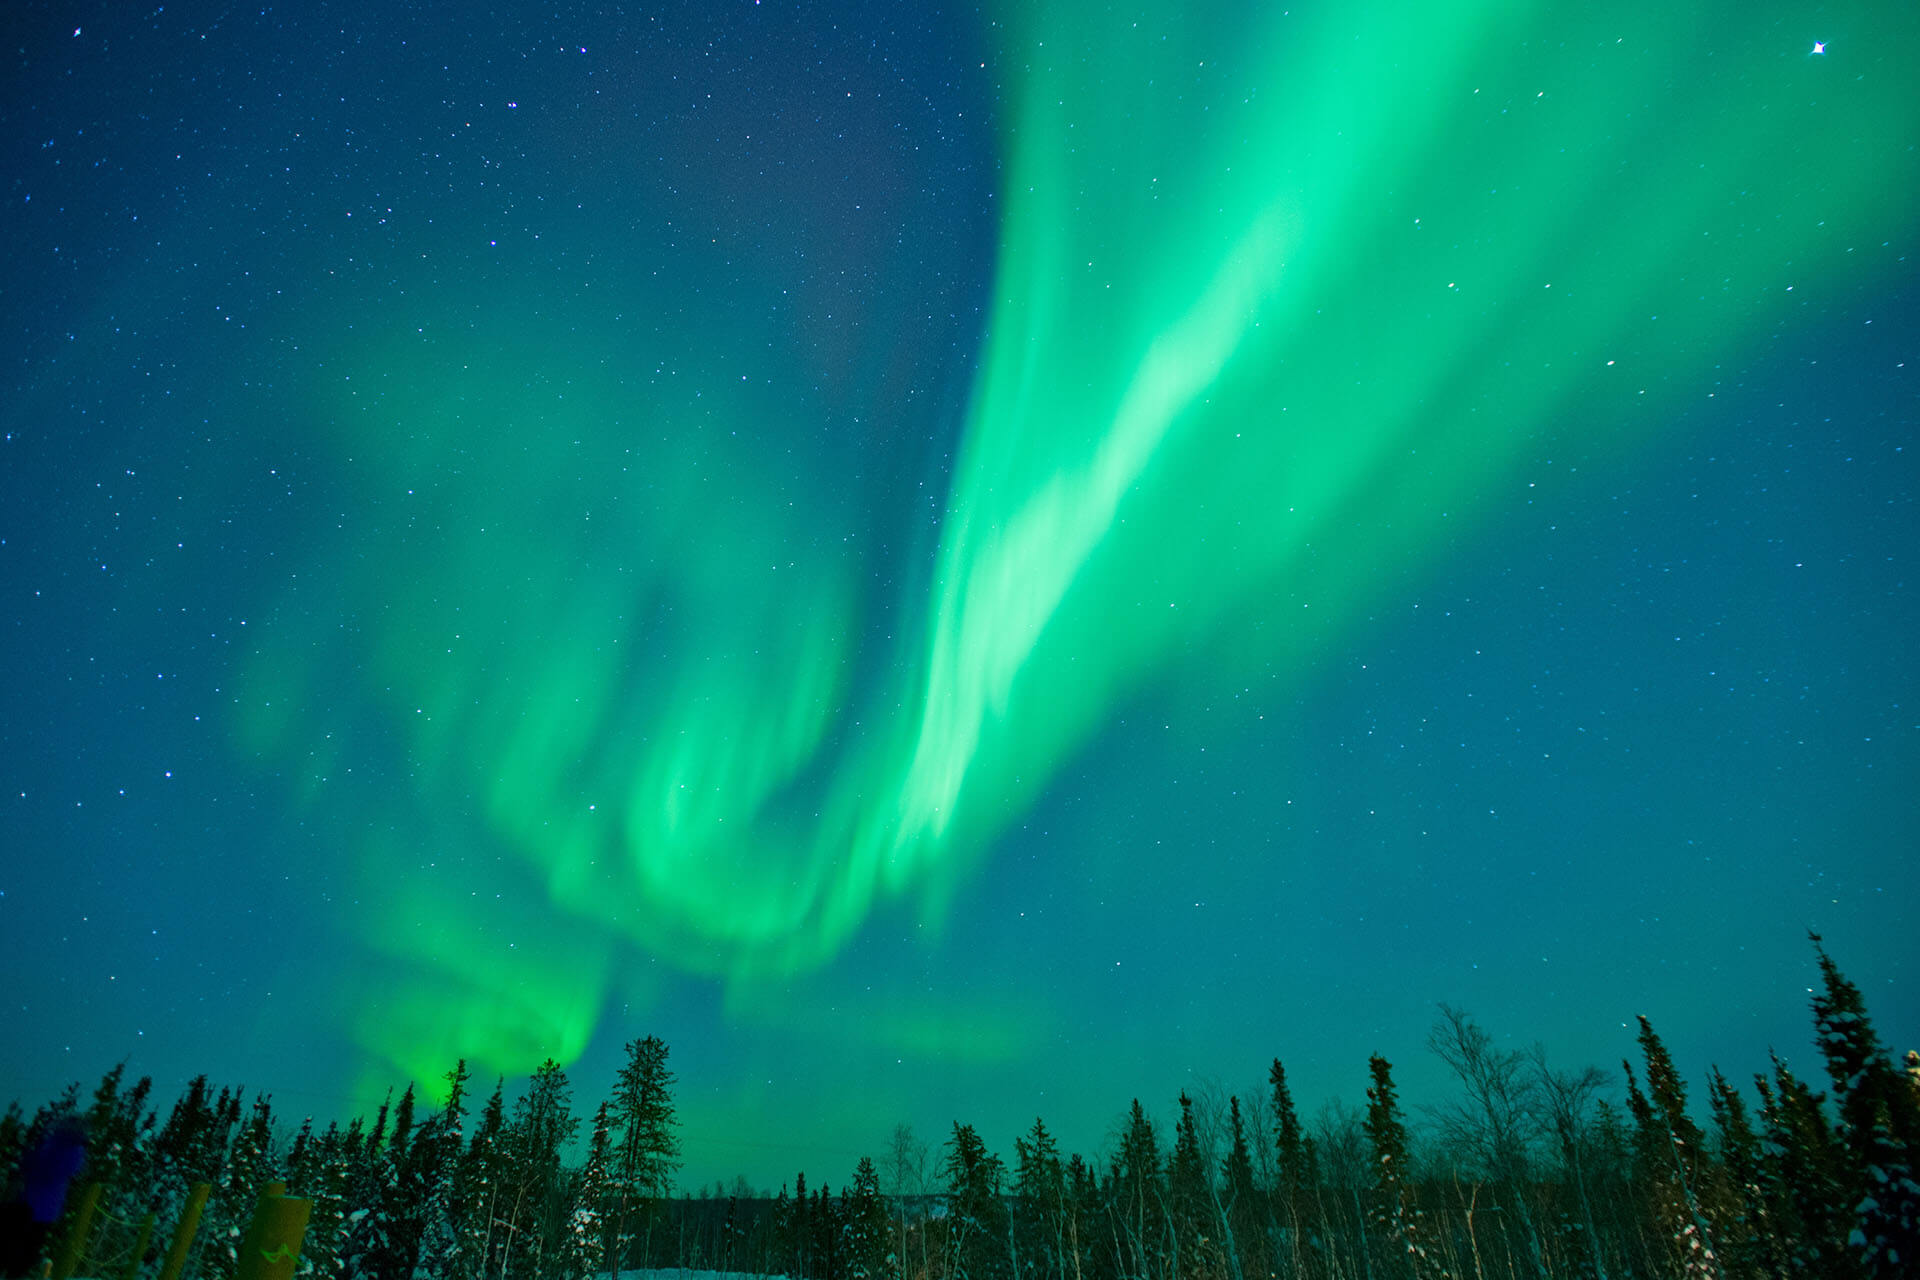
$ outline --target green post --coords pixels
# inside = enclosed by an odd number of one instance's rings
[[[150,1210],[142,1219],[122,1280],[136,1280],[156,1221],[156,1213]]]
[[[242,1243],[235,1280],[291,1280],[297,1266],[312,1205],[311,1199],[284,1196],[285,1183],[271,1183],[265,1188]]]
[[[50,1272],[51,1280],[70,1280],[82,1259],[91,1232],[93,1217],[103,1189],[96,1181],[85,1184],[76,1210],[72,1226],[61,1248],[54,1258]]]
[[[193,1185],[158,1280],[179,1280],[188,1257],[211,1188],[208,1182],[197,1182]]]

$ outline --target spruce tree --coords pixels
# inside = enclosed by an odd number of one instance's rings
[[[783,1183],[772,1207],[771,1223],[773,1267],[799,1280],[804,1280],[806,1273],[800,1240],[802,1233],[797,1231],[793,1201],[789,1195],[787,1184]],[[800,1175],[801,1203],[804,1209],[804,1175]]]
[[[607,1221],[605,1211],[609,1173],[612,1122],[609,1103],[603,1101],[597,1110],[585,1160],[574,1182],[568,1231],[561,1254],[560,1274],[566,1280],[595,1274],[602,1268],[607,1252]]]
[[[838,1207],[827,1185],[824,1181],[816,1191],[813,1209],[809,1215],[811,1235],[811,1253],[815,1280],[845,1280],[842,1248],[843,1224]]]
[[[465,1059],[460,1059],[446,1075],[447,1097],[439,1112],[430,1120],[417,1145],[419,1152],[419,1175],[424,1188],[422,1231],[418,1251],[419,1265],[433,1276],[449,1275],[456,1247],[458,1177],[465,1136],[464,1131],[469,1073]]]
[[[1760,1172],[1760,1144],[1750,1121],[1744,1100],[1715,1065],[1709,1069],[1709,1104],[1714,1120],[1727,1201],[1717,1218],[1720,1244],[1730,1274],[1737,1277],[1780,1273],[1782,1260],[1774,1256],[1774,1243]]]
[[[195,1076],[172,1108],[169,1117],[152,1143],[151,1179],[157,1192],[163,1217],[176,1216],[195,1182],[215,1182],[220,1165],[225,1136],[219,1132],[220,1119],[211,1101],[211,1089],[206,1075]]]
[[[289,1191],[311,1200],[307,1230],[302,1250],[302,1273],[319,1277],[338,1275],[348,1178],[348,1139],[337,1123],[330,1123],[326,1131],[313,1141],[310,1154],[298,1176],[289,1168]],[[349,1131],[357,1136],[360,1122],[355,1118]]]
[[[1903,1080],[1876,1034],[1857,986],[1843,976],[1814,933],[1813,939],[1824,984],[1813,1003],[1818,1042],[1833,1083],[1842,1139],[1850,1157],[1854,1223],[1849,1239],[1871,1278],[1909,1276],[1920,1263],[1920,1176],[1916,1172],[1915,1154],[1920,1151],[1920,1110],[1911,1087]]]
[[[391,1133],[378,1157],[378,1191],[370,1203],[371,1214],[364,1221],[364,1248],[359,1254],[361,1274],[369,1280],[411,1280],[424,1209],[414,1150],[416,1100],[413,1086],[409,1082],[393,1112]]]
[[[1163,1255],[1165,1200],[1156,1134],[1137,1097],[1132,1101],[1122,1139],[1110,1173],[1107,1198],[1114,1223],[1116,1264],[1133,1276],[1147,1276],[1159,1270],[1159,1260]]]
[[[450,1227],[453,1239],[448,1254],[446,1273],[450,1280],[475,1280],[497,1271],[498,1242],[493,1226],[506,1179],[504,1082],[502,1078],[482,1110],[457,1170],[453,1200],[456,1212]]]
[[[1295,1274],[1303,1269],[1301,1222],[1306,1211],[1306,1197],[1315,1186],[1318,1174],[1314,1168],[1312,1141],[1306,1135],[1297,1114],[1282,1062],[1276,1057],[1270,1067],[1271,1103],[1275,1128],[1274,1143],[1277,1158],[1273,1194],[1282,1253],[1289,1258]]]
[[[618,1131],[610,1184],[616,1200],[614,1271],[623,1270],[634,1242],[642,1244],[643,1265],[651,1265],[651,1232],[660,1207],[671,1193],[673,1176],[678,1167],[677,1119],[671,1094],[674,1076],[667,1066],[668,1045],[652,1035],[628,1043],[628,1061],[618,1075],[612,1108]]]
[[[1225,1199],[1222,1225],[1225,1232],[1224,1245],[1235,1277],[1268,1275],[1269,1269],[1261,1235],[1261,1217],[1257,1205],[1259,1198],[1239,1098],[1235,1096],[1229,1098],[1230,1144],[1219,1173]]]
[[[1013,1187],[1013,1219],[1014,1249],[1022,1274],[1030,1272],[1046,1280],[1057,1280],[1061,1273],[1065,1246],[1065,1188],[1063,1171],[1055,1141],[1038,1116],[1028,1134],[1015,1140],[1016,1165]]]
[[[1416,1200],[1416,1189],[1409,1158],[1409,1144],[1391,1074],[1391,1064],[1377,1053],[1369,1058],[1371,1082],[1366,1092],[1367,1102],[1365,1129],[1373,1148],[1374,1176],[1374,1217],[1400,1264],[1392,1269],[1419,1278],[1432,1273]]]
[[[1701,1177],[1706,1150],[1705,1136],[1687,1112],[1685,1088],[1664,1045],[1645,1016],[1639,1016],[1639,1039],[1646,1062],[1647,1093],[1643,1095],[1628,1065],[1630,1100],[1639,1130],[1638,1149],[1649,1180],[1655,1218],[1675,1252],[1676,1265],[1684,1275],[1715,1279],[1722,1274],[1714,1232],[1701,1198]]]
[[[558,1250],[568,1227],[569,1209],[563,1177],[562,1156],[579,1125],[570,1108],[571,1093],[564,1071],[550,1058],[537,1069],[517,1103],[508,1135],[508,1173],[507,1214],[512,1236],[511,1274],[542,1274],[548,1258]]]
[[[248,1122],[238,1125],[219,1181],[214,1186],[203,1221],[203,1238],[211,1245],[203,1255],[206,1274],[219,1280],[235,1275],[239,1265],[241,1241],[254,1213],[264,1184],[275,1175],[271,1154],[272,1122],[270,1099],[263,1094],[255,1100]],[[226,1120],[237,1117],[241,1106],[240,1093],[223,1093],[221,1103],[216,1109],[223,1119],[222,1128],[227,1128]]]
[[[1168,1213],[1174,1274],[1184,1280],[1193,1280],[1214,1271],[1212,1251],[1204,1242],[1209,1236],[1211,1213],[1208,1171],[1200,1153],[1191,1097],[1183,1092],[1179,1097],[1180,1113],[1173,1152],[1167,1167]]]
[[[1768,1232],[1787,1274],[1818,1280],[1856,1280],[1861,1272],[1856,1259],[1845,1247],[1851,1216],[1843,1189],[1847,1163],[1822,1107],[1822,1098],[1797,1079],[1783,1060],[1774,1055],[1774,1081],[1758,1074],[1754,1079],[1762,1100],[1761,1119],[1765,1136],[1760,1144],[1758,1175],[1767,1212]]]
[[[881,1194],[878,1175],[871,1158],[861,1157],[852,1181],[845,1192],[842,1212],[843,1236],[840,1252],[847,1280],[882,1280],[890,1274],[891,1215]]]
[[[947,1242],[946,1254],[950,1274],[957,1280],[996,1280],[1005,1275],[1007,1226],[1002,1196],[1003,1166],[999,1158],[991,1154],[973,1127],[956,1122],[941,1170],[948,1187]]]

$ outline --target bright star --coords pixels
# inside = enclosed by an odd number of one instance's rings
[[[1826,42],[1815,42],[1811,51],[1813,55],[1824,55],[1826,47]]]

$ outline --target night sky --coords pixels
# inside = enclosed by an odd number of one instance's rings
[[[1899,3],[1562,6],[1480,2],[867,4],[15,3],[2,13],[0,281],[6,364],[0,403],[0,1095],[36,1102],[125,1058],[168,1099],[195,1072],[273,1092],[281,1112],[336,1117],[466,1058],[486,1081],[557,1058],[590,1108],[638,1035],[672,1045],[688,1181],[845,1177],[903,1121],[933,1141],[962,1119],[1003,1152],[1038,1113],[1072,1150],[1095,1151],[1133,1096],[1165,1116],[1182,1088],[1260,1093],[1269,1059],[1285,1058],[1302,1108],[1361,1097],[1368,1053],[1385,1053],[1413,1103],[1444,1085],[1422,1042],[1441,1000],[1565,1066],[1618,1063],[1645,1012],[1695,1080],[1715,1061],[1738,1080],[1776,1048],[1811,1075],[1808,928],[1819,930],[1898,1049],[1920,1040],[1914,861],[1920,827],[1920,445],[1920,14]]]

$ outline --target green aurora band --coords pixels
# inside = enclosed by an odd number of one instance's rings
[[[1075,752],[1150,686],[1222,690],[1324,649],[1422,562],[1479,546],[1481,510],[1564,473],[1542,457],[1601,466],[1664,449],[1725,358],[1789,319],[1789,309],[1887,267],[1889,231],[1911,229],[1920,102],[1891,68],[1918,65],[1913,15],[1856,6],[1803,33],[1773,7],[1742,10],[1735,28],[1696,7],[1341,4],[1314,16],[1194,17],[1194,6],[1008,5],[995,32],[1003,109],[1000,256],[938,546],[901,600],[876,600],[856,536],[860,515],[809,449],[807,372],[785,357],[721,371],[711,353],[773,350],[766,332],[694,311],[650,350],[594,336],[649,303],[646,272],[600,271],[591,298],[513,312],[431,345],[407,316],[353,335],[329,364],[333,451],[379,522],[317,545],[301,610],[345,625],[270,627],[241,684],[239,742],[304,782],[317,812],[353,761],[410,774],[409,804],[377,803],[349,829],[370,887],[354,925],[386,963],[380,987],[351,997],[361,1043],[415,1079],[435,1080],[455,1056],[503,1073],[580,1055],[610,999],[646,1000],[642,970],[719,980],[736,1014],[775,1018],[763,993],[834,958],[882,903],[915,903],[930,920]],[[1018,1028],[933,1027],[905,1012],[873,1030],[907,1048],[1023,1053]],[[892,609],[891,651],[874,655],[874,615]],[[1573,409],[1605,436],[1563,434]],[[479,299],[440,297],[449,314],[472,314]],[[1859,79],[1839,55],[1885,65]],[[321,725],[292,707],[334,706]]]

